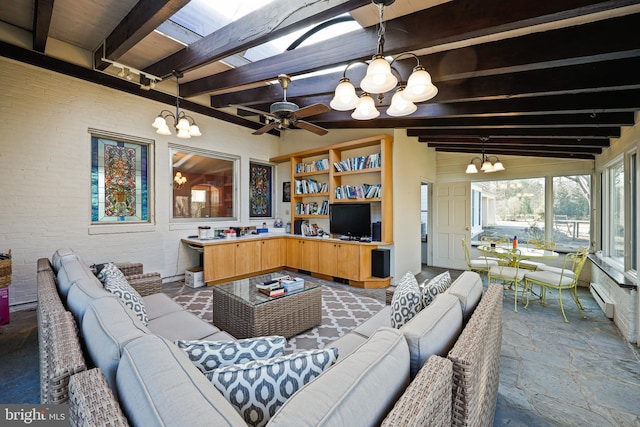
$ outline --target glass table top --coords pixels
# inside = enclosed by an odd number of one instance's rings
[[[271,297],[259,291],[257,285],[264,283],[264,282],[281,278],[288,276],[293,278],[300,277],[288,272],[279,271],[234,281],[217,285],[213,287],[217,292],[221,292],[241,299],[246,303],[250,305],[255,306],[278,299],[285,298],[289,296],[317,288],[319,285],[309,281],[305,277],[304,288],[294,292],[287,293],[281,296]]]

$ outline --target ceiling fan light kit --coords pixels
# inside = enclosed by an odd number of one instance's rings
[[[400,79],[400,85],[393,96],[391,104],[385,113],[390,116],[405,116],[414,113],[417,109],[414,103],[427,101],[437,95],[438,90],[432,82],[430,74],[420,65],[418,56],[410,52],[401,53],[389,62],[383,54],[385,27],[383,12],[385,6],[392,4],[396,0],[372,0],[372,3],[379,7],[379,21],[377,53],[373,57],[370,63],[358,60],[350,62],[345,68],[343,76],[335,90],[334,97],[330,103],[331,108],[340,111],[348,111],[355,108],[352,118],[359,120],[368,120],[380,116],[369,93],[378,94],[377,98],[382,102],[385,93],[393,89]],[[358,99],[353,85],[347,77],[346,73],[350,66],[357,63],[367,64],[367,72],[360,84],[360,88],[366,93]],[[402,77],[397,69],[392,66],[401,56],[412,56],[419,62],[408,79],[406,85],[402,85]],[[394,76],[394,72],[401,78],[399,79]],[[367,104],[361,108],[362,102]],[[372,107],[377,113],[371,112]]]
[[[301,108],[294,103],[287,101],[286,96],[287,89],[291,81],[290,75],[282,74],[278,76],[278,80],[283,90],[283,101],[278,101],[271,104],[269,113],[252,108],[240,105],[230,105],[233,107],[265,116],[266,125],[252,133],[255,135],[260,135],[267,132],[272,129],[284,130],[289,129],[293,126],[306,130],[321,136],[329,132],[326,129],[309,122],[300,119],[306,117],[319,114],[330,111],[329,107],[322,104],[314,104]]]

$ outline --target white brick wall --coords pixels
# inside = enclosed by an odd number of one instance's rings
[[[0,253],[11,248],[13,255],[13,281],[9,291],[11,305],[31,302],[36,299],[36,262],[39,257],[50,257],[58,247],[70,247],[78,252],[86,263],[109,261],[139,261],[144,263],[146,271],[158,271],[165,277],[183,274],[185,268],[197,263],[197,256],[182,246],[180,238],[196,232],[198,224],[181,225],[169,223],[171,177],[168,143],[192,146],[241,156],[241,212],[239,221],[219,223],[215,226],[248,225],[248,164],[250,159],[265,160],[278,154],[278,139],[270,135],[252,136],[251,130],[192,113],[204,136],[186,141],[155,134],[151,123],[160,110],[167,107],[162,104],[0,57],[0,86],[4,89],[0,101]],[[155,224],[150,231],[112,234],[89,234],[90,216],[90,142],[89,127],[155,140]]]
[[[592,282],[597,283],[607,292],[609,297],[613,300],[615,305],[614,312],[614,322],[626,339],[631,342],[635,342],[635,337],[633,337],[632,319],[633,313],[632,309],[634,304],[636,304],[629,289],[619,287],[614,281],[599,268],[591,263],[591,268]]]

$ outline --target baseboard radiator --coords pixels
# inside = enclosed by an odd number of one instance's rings
[[[604,313],[606,317],[612,319],[614,316],[614,312],[615,304],[606,291],[597,283],[590,283],[590,291],[595,300],[598,304]]]

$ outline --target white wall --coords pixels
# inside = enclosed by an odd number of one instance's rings
[[[251,224],[248,217],[248,166],[251,159],[265,161],[278,154],[278,138],[269,135],[253,136],[251,130],[197,114],[193,114],[204,136],[185,140],[157,135],[151,125],[154,118],[166,105],[0,57],[0,85],[4,88],[0,102],[0,253],[12,249],[13,259],[13,281],[10,287],[10,301],[11,305],[36,301],[36,262],[39,257],[50,257],[58,247],[70,247],[80,253],[86,263],[110,261],[139,261],[144,263],[146,271],[158,271],[165,278],[183,274],[185,268],[197,263],[197,256],[180,243],[180,238],[193,234],[201,223],[185,224],[169,224],[171,176],[168,144],[173,143],[241,156],[240,202],[240,219],[235,222],[215,223],[220,227]],[[121,234],[90,234],[90,128],[98,129],[155,140],[155,157],[153,225],[140,232],[133,231],[141,228],[123,226]]]

